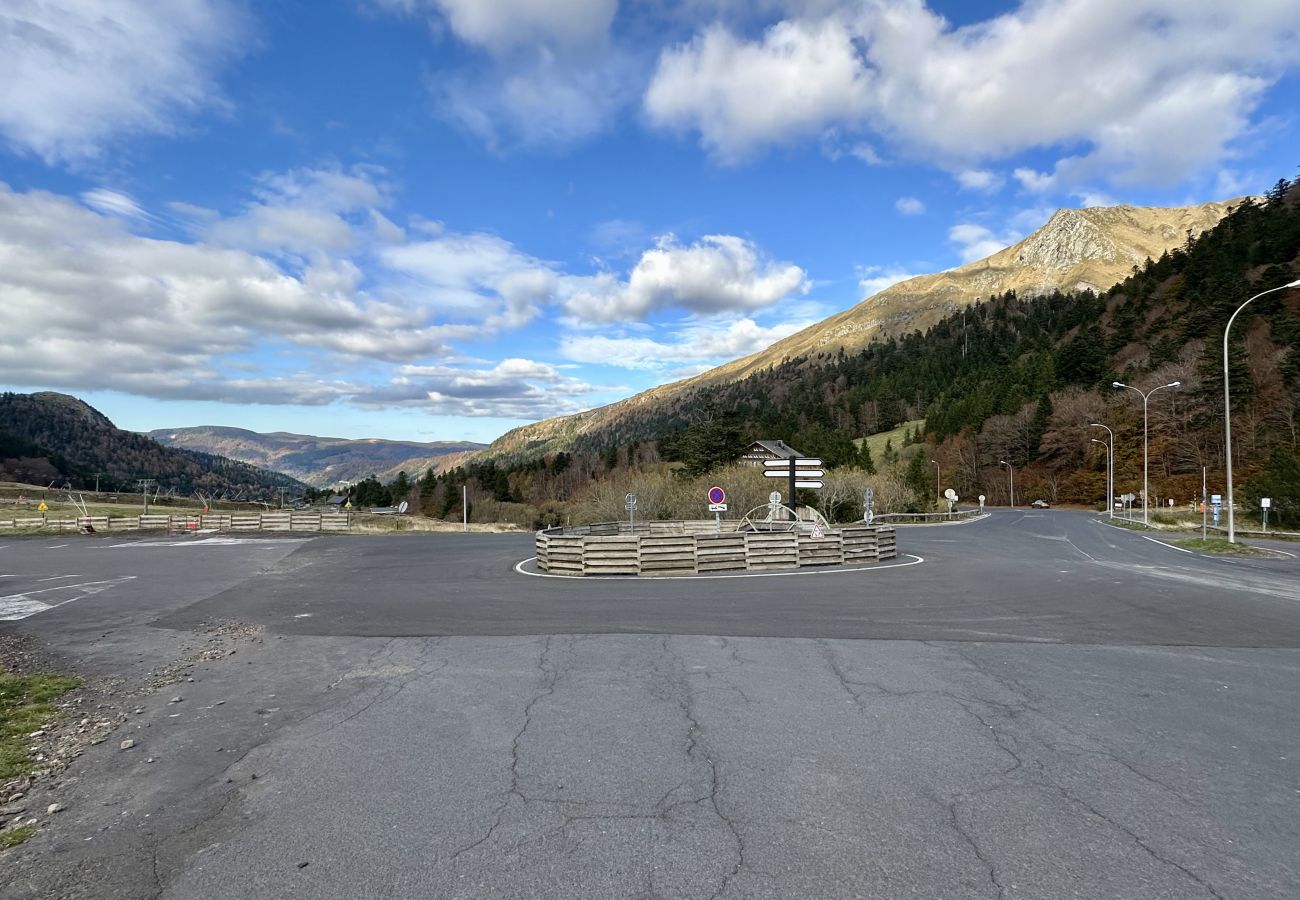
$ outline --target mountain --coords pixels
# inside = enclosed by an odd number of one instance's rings
[[[1282,180],[1261,200],[1245,199],[1213,228],[1134,269],[1128,277],[1105,291],[1062,290],[1031,297],[1008,290],[952,312],[927,329],[871,342],[861,350],[790,357],[741,379],[688,383],[674,393],[644,394],[620,405],[617,417],[601,411],[516,430],[517,455],[484,455],[425,490],[438,515],[466,484],[472,492],[532,513],[534,522],[595,521],[618,514],[624,492],[633,491],[677,516],[698,510],[703,484],[665,474],[660,462],[682,462],[682,473],[740,451],[754,438],[779,438],[826,463],[825,513],[852,518],[862,513],[853,500],[870,483],[893,510],[927,508],[934,502],[937,474],[964,499],[986,494],[993,503],[1007,503],[1011,465],[1018,498],[1093,504],[1106,494],[1107,461],[1095,422],[1113,429],[1115,489],[1136,492],[1144,482],[1148,455],[1153,504],[1182,506],[1200,495],[1205,475],[1211,492],[1222,491],[1225,460],[1224,327],[1236,315],[1229,342],[1234,468],[1248,510],[1266,496],[1294,522],[1300,522],[1300,183]],[[924,419],[924,430],[905,426],[902,438],[866,454],[851,440]],[[1125,384],[1145,391],[1165,385],[1146,406]],[[547,450],[558,439],[568,446]]]
[[[657,408],[701,387],[737,381],[778,365],[784,360],[857,351],[872,341],[925,330],[951,314],[989,297],[1012,292],[1021,297],[1045,296],[1055,291],[1104,291],[1144,265],[1216,226],[1241,199],[1183,207],[1136,207],[1128,205],[1058,210],[1042,227],[1018,243],[988,257],[948,271],[911,278],[884,289],[848,309],[757,352],[685,380],[657,387],[610,405],[574,415],[532,423],[504,434],[487,449],[485,456],[515,458],[562,450],[600,440],[597,435],[613,435],[616,442],[630,435],[620,433],[619,420],[653,416]]]
[[[466,441],[414,442],[373,439],[344,439],[279,432],[259,433],[238,428],[215,426],[153,430],[149,436],[163,445],[216,454],[289,475],[315,487],[328,487],[343,482],[356,482],[373,475],[383,482],[391,481],[401,470],[413,475],[453,468],[469,455],[483,449],[486,445]]]
[[[76,397],[54,392],[41,392],[30,394],[0,393],[0,480],[45,484],[53,481],[79,488],[91,488],[97,483],[108,489],[133,489],[136,478],[153,478],[163,490],[188,495],[197,489],[212,495],[242,496],[254,499],[276,497],[281,489],[297,493],[308,486],[290,477],[216,455],[166,447],[143,435],[118,429],[107,417]]]

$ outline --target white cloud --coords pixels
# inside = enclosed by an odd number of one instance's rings
[[[673,331],[668,340],[632,336],[569,335],[561,340],[561,354],[568,359],[584,363],[615,366],[627,369],[661,371],[680,363],[694,363],[689,369],[696,374],[723,362],[755,353],[810,325],[811,321],[789,322],[767,327],[759,325],[748,317],[724,323],[700,321]],[[677,367],[673,373],[687,370]]]
[[[903,215],[912,216],[923,214],[925,210],[925,206],[923,202],[914,197],[908,196],[898,198],[895,202],[895,209]]]
[[[475,417],[497,417],[532,420],[582,411],[588,405],[580,400],[599,388],[562,373],[556,366],[527,359],[508,358],[491,368],[472,369],[448,366],[403,366],[389,383],[359,391],[351,398],[356,405],[374,408],[414,406],[436,414]]]
[[[99,212],[126,218],[141,219],[146,218],[146,213],[132,197],[124,193],[107,189],[92,189],[81,194],[81,199],[83,203]]]
[[[685,44],[666,49],[644,99],[651,120],[659,126],[697,130],[702,144],[721,161],[734,162],[764,147],[818,134],[828,128],[875,132],[902,150],[969,170],[976,161],[1005,158],[1030,148],[1085,148],[1059,161],[1052,174],[1069,187],[1100,177],[1113,182],[1169,183],[1226,157],[1231,142],[1245,133],[1263,92],[1300,61],[1293,49],[1300,27],[1300,5],[1284,0],[1243,0],[1229,5],[1213,0],[1034,0],[1000,16],[956,28],[916,0],[881,0],[864,5],[846,2],[827,12],[827,3],[788,12],[789,17],[753,40],[741,37],[721,24],[710,25]]]
[[[1002,176],[992,171],[980,169],[965,169],[956,173],[954,177],[963,189],[991,193],[995,192],[1001,188],[1005,182]]]
[[[19,0],[0,11],[0,134],[17,149],[38,155],[48,163],[77,162],[99,156],[106,144],[129,134],[172,134],[195,111],[222,105],[215,77],[223,65],[244,50],[248,28],[238,5],[210,0],[168,0],[164,13],[156,3],[139,0]]]
[[[438,30],[444,28],[460,41],[485,52],[485,57],[452,71],[442,71],[428,79],[427,85],[439,116],[472,135],[496,153],[522,147],[567,145],[588,139],[604,129],[617,110],[633,96],[628,58],[610,43],[609,33],[617,8],[617,0],[378,0],[378,6],[398,13],[423,16]]]
[[[859,284],[863,297],[870,297],[893,285],[917,276],[918,274],[896,266],[888,266],[871,265],[859,267]]]
[[[203,231],[204,237],[212,242],[253,251],[282,252],[306,256],[345,252],[355,249],[371,232],[390,240],[394,226],[378,213],[377,207],[386,206],[388,189],[382,180],[383,172],[373,167],[361,167],[348,171],[335,167],[294,169],[284,173],[265,173],[259,177],[254,189],[255,201],[248,203],[240,214],[232,217],[210,219]]]
[[[689,246],[681,245],[672,234],[660,238],[655,247],[643,253],[624,283],[610,274],[564,280],[565,307],[571,316],[590,322],[640,321],[656,310],[677,309],[700,314],[752,311],[767,307],[792,294],[806,293],[809,287],[805,272],[794,264],[764,260],[755,244],[732,235],[710,235]]]
[[[958,251],[964,264],[987,257],[1019,241],[1024,235],[1009,231],[998,234],[983,225],[969,223],[960,223],[949,229],[949,239],[958,245]]]
[[[1013,175],[1025,190],[1035,193],[1042,193],[1053,189],[1055,185],[1055,179],[1051,174],[1039,172],[1027,167],[1019,167],[1013,170]]]
[[[617,0],[377,0],[379,6],[407,14],[436,14],[442,18],[461,41],[497,52],[505,52],[522,45],[530,45],[540,42],[563,44],[582,44],[603,38],[607,33],[617,8]]]
[[[688,43],[664,51],[644,99],[646,113],[656,126],[697,129],[706,148],[723,162],[735,162],[749,155],[755,148],[818,134],[835,123],[856,121],[870,110],[872,74],[861,65],[848,24],[835,18],[810,21],[783,21],[769,28],[758,42],[743,41],[721,24],[712,25]]]

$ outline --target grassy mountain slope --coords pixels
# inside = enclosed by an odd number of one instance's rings
[[[1200,494],[1202,466],[1208,471],[1210,491],[1222,490],[1224,465],[1222,337],[1227,320],[1247,298],[1300,277],[1300,185],[1282,181],[1263,202],[1245,201],[1212,230],[1148,263],[1107,291],[1056,291],[1038,298],[1001,293],[941,320],[926,331],[873,342],[860,351],[792,358],[739,380],[694,386],[574,435],[570,451],[521,460],[485,458],[454,476],[492,486],[496,496],[543,509],[552,501],[609,493],[605,482],[630,490],[654,462],[687,458],[722,435],[738,448],[754,437],[780,438],[834,467],[865,464],[851,437],[885,432],[905,422],[925,418],[924,446],[891,464],[872,453],[885,484],[906,484],[915,504],[932,502],[936,460],[946,486],[967,498],[986,493],[992,503],[1006,503],[1010,480],[1002,460],[1013,465],[1019,502],[1039,496],[1054,502],[1102,503],[1105,493],[1106,457],[1092,439],[1105,434],[1089,424],[1102,421],[1114,430],[1116,491],[1142,489],[1143,408],[1133,392],[1112,387],[1115,379],[1147,390],[1176,381],[1181,387],[1155,394],[1150,405],[1150,472],[1154,502],[1185,504]],[[1300,288],[1261,297],[1238,316],[1231,335],[1234,469],[1245,503],[1270,495],[1277,515],[1300,516]]]
[[[508,432],[490,446],[484,455],[508,459],[592,445],[608,434],[615,443],[632,434],[619,423],[654,415],[654,410],[705,386],[736,381],[780,365],[783,360],[860,351],[874,340],[928,329],[950,315],[988,297],[1009,292],[1025,297],[1080,290],[1103,291],[1131,274],[1135,267],[1187,243],[1189,235],[1198,235],[1216,226],[1238,200],[1183,207],[1141,207],[1125,206],[1059,210],[1038,230],[1018,243],[984,259],[948,271],[909,279],[871,296],[855,306],[757,352],[681,382],[660,386],[619,402],[580,414],[537,422]]]
[[[185,496],[198,489],[208,493],[270,498],[283,488],[294,493],[305,489],[306,485],[290,477],[216,455],[164,447],[148,437],[116,428],[108,418],[77,398],[51,391],[31,394],[0,393],[0,479],[45,484],[53,481],[79,488],[94,487],[97,473],[104,489],[131,488],[137,478],[154,478],[163,490],[173,490]]]
[[[438,471],[457,466],[466,455],[482,449],[485,445],[472,442],[414,442],[373,439],[354,440],[287,433],[259,433],[237,428],[214,426],[199,426],[186,428],[160,429],[149,433],[152,438],[165,446],[178,447],[224,456],[285,474],[316,487],[327,487],[344,481],[357,482],[373,474],[381,481],[391,481],[401,470],[415,476],[431,469]]]

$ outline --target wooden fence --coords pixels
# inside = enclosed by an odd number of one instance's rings
[[[573,576],[624,575],[657,576],[684,575],[743,570],[760,571],[867,563],[896,558],[895,530],[888,526],[852,526],[815,536],[809,532],[738,532],[733,522],[730,529],[718,533],[715,521],[661,522],[638,523],[634,530],[626,523],[603,523],[539,531],[534,538],[538,568],[551,574]]]
[[[162,530],[172,533],[188,533],[213,530],[226,531],[321,532],[351,530],[351,514],[324,514],[312,512],[284,511],[259,513],[230,513],[195,515],[145,515],[126,517],[97,516],[66,518],[46,516],[0,519],[0,529],[35,529],[40,530],[113,532],[151,530]]]

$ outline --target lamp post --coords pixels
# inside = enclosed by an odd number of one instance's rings
[[[937,461],[933,459],[929,461],[936,466],[936,502],[942,498],[941,481],[941,472],[940,465]]]
[[[1103,448],[1103,450],[1108,452],[1108,446],[1106,442],[1092,437],[1089,442],[1100,444]],[[1107,478],[1108,492],[1109,494],[1110,474],[1110,467],[1109,454],[1107,453]],[[1108,507],[1111,507],[1111,516],[1113,519],[1113,503],[1108,499],[1107,501]]]
[[[1109,517],[1113,519],[1114,498],[1113,463],[1114,446],[1113,431],[1107,426],[1101,423],[1090,423],[1090,427],[1100,427],[1106,430],[1109,436],[1109,443],[1107,449],[1107,504]],[[1103,443],[1095,439],[1091,439],[1096,442]]]
[[[1010,492],[1010,506],[1013,510],[1015,508],[1014,497],[1014,471],[1012,465],[1005,460],[1000,460],[1000,465],[1004,465],[1007,466],[1009,474]]]
[[[1144,507],[1144,524],[1149,526],[1149,508],[1150,504],[1149,483],[1148,403],[1150,396],[1159,390],[1168,388],[1170,389],[1180,387],[1181,381],[1175,381],[1168,384],[1158,386],[1145,393],[1135,387],[1115,381],[1113,387],[1130,389],[1142,397],[1143,403],[1144,431],[1143,437],[1144,465],[1143,495]]]
[[[1277,291],[1288,289],[1300,289],[1300,279],[1290,283],[1261,292],[1244,301],[1231,316],[1225,328],[1223,343],[1223,370],[1225,409],[1225,456],[1227,521],[1228,541],[1235,544],[1235,528],[1234,521],[1230,405],[1229,366],[1229,334],[1232,324],[1245,307],[1258,298]]]

